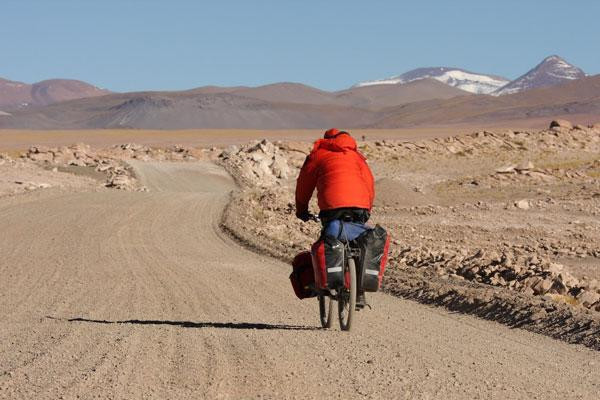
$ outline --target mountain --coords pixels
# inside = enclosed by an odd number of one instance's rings
[[[60,79],[52,79],[30,84],[0,78],[0,110],[8,111],[18,109],[33,107],[43,106],[58,102],[81,98],[99,96],[110,93],[109,91],[98,88],[88,83],[76,80]]]
[[[483,127],[495,124],[539,120],[547,121],[554,118],[574,116],[584,121],[594,121],[600,113],[600,75],[574,80],[562,85],[535,89],[510,95],[494,96],[468,94],[444,99],[431,99],[378,109],[368,102],[369,96],[377,100],[383,89],[422,89],[421,85],[431,85],[437,91],[436,85],[451,90],[458,90],[434,80],[421,80],[402,85],[380,85],[354,89],[346,93],[340,92],[330,93],[331,98],[338,99],[336,104],[306,104],[267,100],[248,97],[248,92],[244,90],[243,95],[232,93],[201,93],[197,91],[173,92],[146,92],[117,94],[60,102],[43,107],[12,111],[10,115],[0,115],[0,128],[39,129],[86,129],[109,128],[167,129],[215,128],[264,129],[322,129],[333,126],[349,128],[399,128],[450,125]],[[378,100],[392,104],[405,101],[401,94],[395,93],[398,97]],[[257,93],[264,95],[262,90]]]
[[[57,129],[132,128],[151,129],[226,128],[269,129],[302,128],[325,128],[329,126],[362,126],[375,123],[379,115],[378,109],[424,100],[444,99],[471,94],[431,79],[423,79],[403,85],[380,85],[356,88],[338,92],[328,92],[297,83],[280,83],[251,88],[247,87],[222,88],[212,86],[177,92],[146,92],[115,94],[56,103],[49,106],[11,111],[11,116],[0,116],[0,128]]]
[[[336,102],[349,106],[365,108],[373,110],[415,102],[434,99],[447,99],[459,96],[472,95],[471,93],[448,85],[434,79],[429,78],[425,78],[402,84],[386,84],[368,85],[356,87],[341,91],[335,93]]]
[[[518,78],[495,91],[493,95],[501,95],[512,94],[538,88],[547,87],[557,85],[585,77],[586,75],[581,69],[569,63],[557,55],[553,55],[546,58],[534,68]]]
[[[31,85],[20,82],[12,81],[0,78],[0,110],[17,108],[17,107],[25,105],[26,101],[31,101]]]
[[[0,99],[12,99],[13,108],[0,107],[0,128],[45,129],[85,129],[110,128],[167,129],[215,128],[264,129],[319,129],[333,126],[387,128],[460,124],[484,126],[499,122],[549,119],[561,116],[579,116],[584,122],[600,114],[600,76],[586,77],[581,70],[552,55],[528,74],[531,78],[520,78],[506,87],[504,93],[509,93],[520,80],[528,84],[519,86],[517,93],[494,96],[473,94],[469,91],[487,91],[503,78],[471,73],[463,70],[440,68],[415,70],[383,83],[366,83],[342,91],[330,92],[297,83],[278,83],[255,87],[223,87],[209,86],[183,91],[122,93],[106,94],[107,92],[80,81],[52,80],[30,85],[0,79]]]
[[[191,90],[190,93],[214,94],[221,93],[278,103],[325,105],[334,105],[366,108],[370,110],[399,105],[411,102],[433,99],[444,99],[462,95],[468,95],[469,93],[444,84],[432,79],[423,79],[403,85],[374,85],[348,89],[336,92],[330,92],[322,90],[303,84],[286,82],[270,84],[256,87],[236,87],[232,88],[222,87],[204,87]]]
[[[358,83],[354,87],[389,84],[403,84],[423,79],[434,79],[446,84],[471,93],[480,94],[489,94],[510,82],[509,80],[500,76],[482,74],[470,72],[459,68],[439,67],[432,67],[430,68],[418,68],[397,76],[381,80],[375,80]]]
[[[7,116],[0,116],[0,128],[39,129],[89,129],[112,128],[163,129],[220,128],[256,129],[323,128],[334,126],[351,126],[366,125],[376,122],[376,113],[368,110],[346,106],[323,104],[305,104],[263,100],[230,93],[200,93],[196,91],[184,92],[145,92],[107,95],[99,97],[81,99],[52,104],[46,107],[15,111]]]
[[[484,126],[506,121],[521,121],[539,119],[548,120],[559,117],[579,116],[584,120],[595,122],[600,114],[600,75],[568,81],[560,85],[534,89],[510,95],[496,96],[465,96],[444,100],[431,100],[403,105],[386,109],[381,112],[379,121],[369,127],[375,128],[395,128],[417,126],[450,125],[457,124]]]
[[[306,85],[298,83],[283,82],[255,87],[238,88],[229,92],[229,93],[240,96],[272,102],[280,102],[308,104],[335,104],[336,102],[332,93],[325,91]]]

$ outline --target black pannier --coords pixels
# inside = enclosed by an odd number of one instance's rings
[[[312,261],[314,272],[315,282],[317,289],[332,289],[340,287],[344,284],[344,244],[333,236],[324,235],[324,237],[315,242],[311,249]]]
[[[375,228],[369,230],[360,235],[356,240],[361,250],[360,269],[361,275],[359,281],[362,285],[363,290],[369,292],[376,292],[380,287],[387,261],[390,241],[390,237],[382,226],[376,225]]]

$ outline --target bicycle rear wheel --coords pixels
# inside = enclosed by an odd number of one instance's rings
[[[350,277],[350,288],[342,288],[338,301],[338,313],[340,328],[343,331],[349,331],[351,328],[352,321],[356,306],[357,284],[356,267],[353,257],[348,258],[347,266]]]
[[[318,297],[319,304],[320,318],[321,324],[323,328],[331,328],[333,321],[333,301],[331,297],[323,294],[319,294]]]

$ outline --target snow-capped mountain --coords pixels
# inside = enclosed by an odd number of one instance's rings
[[[367,81],[356,84],[355,87],[386,84],[402,84],[412,82],[417,80],[430,78],[465,91],[478,94],[489,94],[504,86],[510,82],[508,79],[498,76],[475,73],[458,68],[440,67],[434,67],[430,68],[419,68],[394,77],[380,80]]]
[[[497,96],[501,95],[512,94],[532,89],[557,85],[573,80],[585,77],[586,75],[581,69],[567,62],[557,55],[553,55],[546,58],[539,64],[525,74],[511,82],[500,88],[492,94]]]

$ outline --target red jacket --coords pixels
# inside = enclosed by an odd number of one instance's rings
[[[296,187],[296,212],[300,214],[308,211],[308,204],[316,186],[317,190],[318,204],[321,211],[347,207],[356,207],[371,210],[374,198],[374,179],[363,155],[358,152],[355,140],[349,134],[341,134],[332,138],[320,139],[315,142],[312,152],[308,155],[298,177]]]

